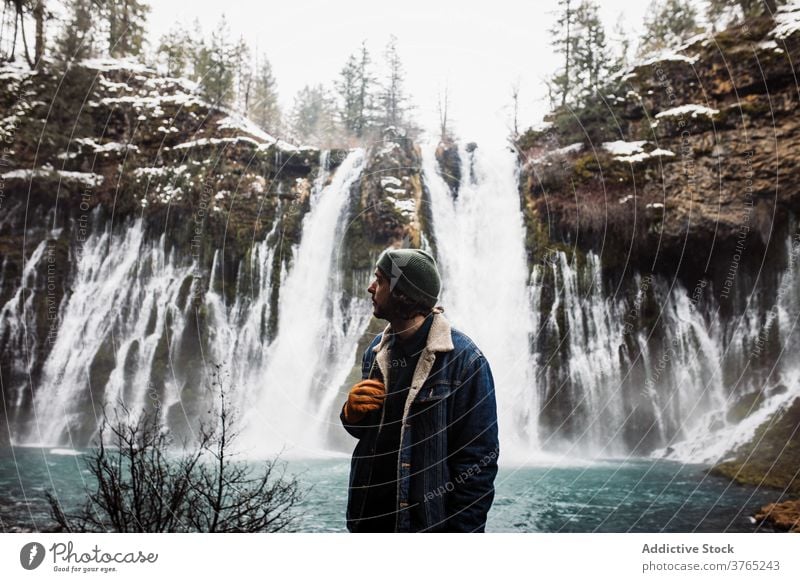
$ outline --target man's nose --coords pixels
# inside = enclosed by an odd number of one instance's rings
[[[375,281],[374,281],[369,285],[368,290],[367,288],[368,293],[373,294],[375,291]]]

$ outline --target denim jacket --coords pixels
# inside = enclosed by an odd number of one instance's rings
[[[499,449],[494,384],[489,364],[480,350],[466,335],[452,327],[437,307],[425,347],[417,363],[403,413],[397,471],[396,532],[421,531],[484,532],[488,510],[492,504]],[[383,409],[368,413],[359,423],[349,424],[340,413],[342,425],[358,442],[352,456],[347,505],[347,529],[352,532],[359,532],[359,519],[363,516],[374,456],[377,435],[382,421]],[[374,366],[379,369],[386,384],[390,383],[389,326],[366,349],[362,359],[362,378],[375,377]]]

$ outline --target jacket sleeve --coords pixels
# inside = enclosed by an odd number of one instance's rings
[[[364,436],[367,428],[374,425],[376,421],[376,416],[374,412],[368,413],[362,420],[357,423],[349,423],[345,420],[344,413],[344,406],[346,403],[346,397],[340,411],[339,419],[342,425],[349,434],[354,437],[360,439]],[[362,371],[361,376],[362,380],[368,378],[375,355],[372,352],[372,343],[364,352],[362,356],[361,369]]]
[[[448,430],[448,465],[453,488],[447,496],[446,507],[448,517],[447,530],[459,532],[484,532],[487,516],[494,498],[494,482],[497,472],[497,462],[499,455],[499,446],[494,382],[490,367],[483,354],[478,351],[466,367],[454,395],[453,412]]]

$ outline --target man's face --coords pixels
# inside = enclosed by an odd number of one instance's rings
[[[373,307],[373,315],[378,318],[387,319],[391,311],[390,282],[383,272],[376,268],[374,274],[374,279],[368,288],[368,292],[372,295]]]

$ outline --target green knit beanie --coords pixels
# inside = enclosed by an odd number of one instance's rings
[[[435,260],[429,253],[419,249],[388,249],[382,253],[377,263],[377,267],[390,279],[390,290],[397,289],[411,299],[419,302],[428,307],[435,306],[441,287],[440,277]]]

